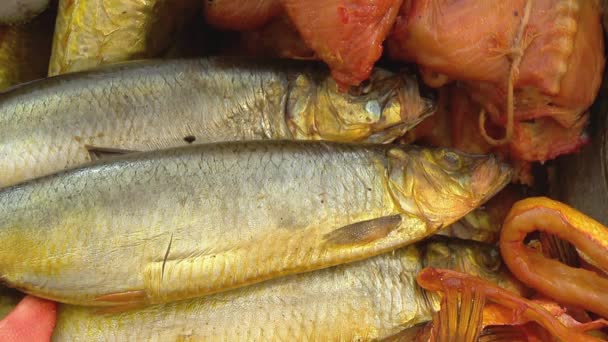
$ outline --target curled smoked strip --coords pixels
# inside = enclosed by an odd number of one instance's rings
[[[601,341],[595,337],[585,334],[585,331],[599,329],[606,326],[608,322],[604,320],[599,320],[575,326],[566,326],[549,311],[539,304],[533,301],[514,294],[487,281],[467,274],[445,269],[437,269],[428,267],[422,270],[417,277],[418,284],[426,290],[435,291],[440,291],[449,297],[450,293],[459,292],[474,291],[477,295],[483,294],[485,300],[498,304],[512,311],[515,317],[514,321],[534,321],[560,340],[569,341]],[[466,312],[472,310],[475,305],[466,305],[462,301],[460,311],[457,315],[462,316],[471,314]],[[464,328],[452,324],[452,328],[456,330]],[[440,325],[445,325],[445,322],[440,322]]]
[[[555,260],[546,258],[542,253],[525,246],[524,241],[527,234],[537,230],[553,234],[564,240],[569,241],[588,257],[603,268],[608,267],[608,228],[579,212],[561,203],[542,197],[524,199],[514,204],[506,219],[501,232],[500,249],[504,260],[511,272],[527,285],[563,304],[581,307],[608,318],[608,279],[588,270],[569,267]]]

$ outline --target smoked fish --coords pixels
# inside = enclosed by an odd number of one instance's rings
[[[314,270],[367,258],[416,242],[459,219],[483,203],[510,181],[510,169],[492,156],[463,154],[445,149],[428,149],[404,146],[347,144],[301,141],[247,141],[198,145],[120,156],[23,183],[0,191],[0,274],[4,283],[36,296],[66,303],[99,306],[129,306],[176,301],[241,287],[280,276]]]
[[[206,59],[139,62],[132,62],[99,70],[60,76],[33,82],[0,95],[0,187],[9,185],[83,164],[103,152],[145,151],[201,143],[242,140],[284,139],[325,140],[348,142],[390,142],[434,112],[434,101],[422,95],[415,77],[376,69],[369,84],[351,88],[350,92],[341,93],[326,68],[320,65],[291,61],[265,61],[223,57]]]
[[[117,314],[101,315],[93,308],[63,305],[58,308],[58,320],[52,341],[114,341],[135,340],[158,341],[256,341],[260,340],[364,341],[388,338],[421,322],[431,321],[432,313],[439,308],[439,296],[424,291],[416,284],[415,277],[424,266],[436,265],[471,273],[515,291],[517,284],[506,272],[496,248],[482,244],[457,240],[447,241],[426,241],[365,260],[312,272],[275,279],[249,287],[196,299],[154,306]]]

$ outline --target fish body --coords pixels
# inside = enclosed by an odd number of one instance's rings
[[[7,188],[0,192],[0,275],[6,283],[40,297],[73,304],[109,306],[166,302],[209,294],[243,286],[284,275],[314,270],[366,258],[415,242],[459,219],[493,195],[509,181],[510,170],[491,156],[471,156],[444,149],[424,149],[378,145],[359,145],[318,142],[281,142],[244,142],[201,145],[133,154],[74,169]]]
[[[169,47],[176,34],[196,11],[200,2],[190,0],[59,0],[57,23],[54,33],[53,51],[48,72],[50,76],[89,69],[102,65],[142,58],[156,57]]]
[[[376,69],[370,84],[344,93],[340,92],[326,69],[321,66],[287,61],[268,62],[226,58],[212,59],[134,62],[90,72],[60,76],[31,83],[0,95],[0,186],[6,186],[91,161],[91,146],[123,150],[145,151],[201,143],[241,140],[294,139],[380,142],[391,141],[433,112],[433,102],[421,95],[415,78]]]
[[[399,250],[354,263],[341,265],[318,271],[275,279],[249,287],[196,299],[154,306],[117,314],[101,315],[92,308],[63,305],[58,308],[58,320],[52,341],[112,341],[135,340],[158,341],[251,341],[266,340],[365,341],[386,338],[422,322],[429,321],[439,306],[438,297],[425,292],[416,284],[415,277],[422,268],[430,264],[470,272],[508,287],[515,283],[504,271],[498,251],[488,245],[457,241],[434,241],[419,243]]]

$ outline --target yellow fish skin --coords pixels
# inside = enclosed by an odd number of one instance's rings
[[[48,10],[32,21],[26,24],[10,26],[0,26],[0,91],[4,91],[8,88],[19,84],[46,77],[47,70],[51,51],[52,35],[55,15],[53,10]]]
[[[316,64],[288,61],[267,61],[236,58],[207,58],[209,59],[132,62],[95,71],[70,74],[30,83],[0,95],[0,188],[90,162],[92,158],[91,152],[101,150],[144,151],[202,143],[243,140],[293,139],[389,143],[434,112],[434,101],[422,95],[415,77],[407,74],[393,74],[377,68],[369,85],[352,89],[347,93],[340,92],[325,66]]]
[[[490,245],[454,240],[423,242],[365,260],[312,272],[280,278],[236,290],[184,301],[148,307],[116,314],[101,314],[94,308],[61,305],[58,310],[58,320],[52,341],[302,341],[367,341],[388,338],[419,323],[431,320],[432,313],[440,307],[438,297],[421,289],[416,283],[415,276],[425,266],[431,264],[469,272],[509,288],[518,286],[501,265],[499,252]]]
[[[200,296],[244,286],[280,276],[314,270],[370,257],[420,240],[457,220],[484,202],[510,181],[511,170],[492,156],[474,156],[443,149],[296,141],[265,141],[210,144],[131,154],[34,180],[0,191],[0,276],[7,284],[37,296],[65,303],[104,306],[124,306],[167,302]]]
[[[136,59],[157,57],[168,48],[180,29],[200,7],[200,1],[192,0],[59,0],[58,13],[53,43],[53,50],[48,71],[49,76],[90,69],[98,66]]]

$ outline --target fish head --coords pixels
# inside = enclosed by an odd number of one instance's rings
[[[429,234],[458,220],[482,204],[504,187],[511,179],[511,170],[509,166],[501,162],[494,155],[472,155],[445,148],[419,148],[413,147],[395,147],[388,150],[388,178],[389,190],[398,208],[405,214],[417,217],[425,221],[429,230]]]
[[[424,243],[423,263],[424,267],[430,267],[448,269],[468,274],[482,278],[491,282],[503,288],[510,290],[515,293],[523,294],[527,291],[526,287],[515,278],[511,274],[503,263],[500,253],[497,247],[493,245],[472,241],[449,238],[433,237]]]
[[[407,131],[435,112],[435,102],[430,95],[422,96],[416,77],[408,73],[394,73],[376,68],[372,73],[369,79],[360,85],[344,89],[330,76],[317,80],[314,95],[307,98],[307,110],[305,115],[308,119],[301,129],[307,132],[313,131],[319,139],[331,141],[350,142],[388,143],[403,135]]]

